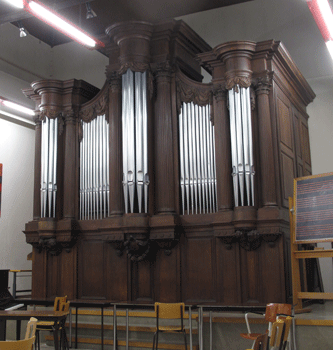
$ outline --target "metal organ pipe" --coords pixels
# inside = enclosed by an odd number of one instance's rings
[[[229,101],[230,121],[231,143],[232,173],[233,178],[234,196],[235,206],[254,205],[254,173],[253,150],[252,127],[250,92],[250,88],[235,86],[233,89],[229,90]]]
[[[56,213],[56,198],[57,184],[56,180],[57,174],[57,150],[58,128],[58,122],[57,118],[53,119],[46,118],[42,122],[42,132],[41,167],[41,217],[55,217]]]
[[[210,105],[200,106],[194,104],[193,102],[189,103],[183,102],[179,117],[179,147],[180,169],[180,181],[181,193],[182,213],[185,214],[211,213],[216,212],[217,208],[216,176],[215,161],[214,127],[210,119]]]
[[[122,130],[123,152],[123,182],[125,209],[125,213],[142,212],[148,213],[148,188],[149,184],[148,165],[148,131],[147,108],[147,76],[146,72],[132,72],[129,68],[126,73],[122,75]]]
[[[109,194],[108,163],[109,154],[108,143],[108,124],[104,116],[100,115],[89,123],[82,122],[83,136],[80,145],[80,219],[84,220],[106,218],[109,214],[109,202],[108,198]]]

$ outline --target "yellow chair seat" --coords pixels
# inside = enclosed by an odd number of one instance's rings
[[[159,326],[159,330],[161,331],[174,332],[181,332],[182,330],[180,326],[173,326],[169,325],[171,326]]]

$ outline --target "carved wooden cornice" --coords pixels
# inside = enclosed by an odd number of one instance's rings
[[[212,84],[206,84],[197,82],[190,79],[178,70],[176,74],[177,103],[177,110],[179,115],[179,113],[183,102],[187,103],[192,102],[200,106],[204,106],[208,104],[212,105],[213,92],[213,88]],[[210,115],[213,116],[212,110]]]
[[[85,122],[89,122],[96,118],[98,115],[102,115],[106,113],[108,106],[108,89],[105,89],[101,95],[99,95],[97,99],[92,103],[90,103],[82,108],[79,113],[79,118]]]

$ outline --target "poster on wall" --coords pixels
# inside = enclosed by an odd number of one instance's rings
[[[2,166],[3,166],[0,162],[0,218],[1,216],[1,201],[2,185]]]

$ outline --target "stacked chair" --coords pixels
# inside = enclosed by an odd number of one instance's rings
[[[0,349],[3,350],[32,350],[33,348],[33,344],[35,340],[35,336],[37,320],[38,319],[31,317],[27,325],[26,331],[25,338],[24,340],[10,341],[0,341]]]
[[[50,321],[39,321],[41,322],[37,322],[36,333],[36,338],[35,349],[41,350],[40,349],[40,332],[43,331],[48,331],[53,332],[54,337],[56,336],[55,331],[54,322]],[[63,297],[57,297],[55,298],[53,310],[58,311],[69,312],[70,303],[67,300],[67,296]],[[64,328],[64,324],[59,328],[60,334],[60,347],[65,350],[69,348],[66,333]]]
[[[269,303],[271,304],[267,304],[265,313],[264,315],[265,319],[268,323],[268,328],[266,332],[267,334],[267,344],[265,350],[269,348],[270,341],[273,327],[273,325],[277,320],[277,318],[283,317],[291,315],[291,305],[289,304]],[[252,349],[255,349],[256,343],[258,337],[262,335],[261,333],[252,333],[251,330],[248,318],[249,313],[245,313],[245,320],[247,327],[248,333],[241,333],[240,336],[245,339],[248,339],[253,341]],[[289,329],[288,332],[289,335]]]

